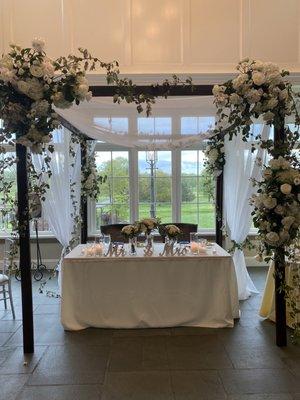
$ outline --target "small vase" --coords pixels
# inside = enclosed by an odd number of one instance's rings
[[[129,249],[130,255],[136,255],[137,238],[135,237],[131,238],[129,238]]]
[[[153,247],[153,236],[150,232],[149,234],[146,234],[146,237],[145,246],[152,249]]]

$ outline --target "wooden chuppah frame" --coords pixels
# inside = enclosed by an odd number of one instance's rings
[[[22,298],[23,330],[23,343],[24,353],[34,353],[34,338],[31,271],[30,243],[29,220],[27,162],[26,157],[27,151],[25,147],[17,144],[17,155],[18,159],[17,168],[17,186],[18,196],[19,218],[20,261]],[[277,345],[282,346],[286,345],[286,338],[285,303],[284,295],[277,293],[278,289],[284,280],[278,278],[275,283],[276,297],[276,329]],[[222,246],[223,197],[223,172],[217,177],[216,188],[216,220],[215,224],[216,232],[216,243]],[[169,96],[211,96],[213,85],[193,85],[192,87],[188,86],[179,86],[171,87],[167,94]],[[118,87],[108,86],[92,86],[90,89],[95,97],[113,97],[118,91]],[[155,86],[135,86],[135,93],[149,93],[155,96],[162,96],[166,94],[166,89],[161,85]],[[87,201],[82,196],[81,201],[83,221],[82,220],[81,239],[83,243],[87,241]],[[62,124],[73,132],[82,134],[79,130],[71,125],[68,121],[62,120]],[[87,156],[86,151],[82,147],[82,153],[83,167]]]

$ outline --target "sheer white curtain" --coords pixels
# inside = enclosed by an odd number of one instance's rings
[[[251,147],[248,142],[244,142],[239,135],[238,137],[233,137],[232,141],[226,140],[225,144],[226,162],[224,170],[224,202],[225,220],[230,239],[240,244],[244,241],[249,233],[252,221],[251,215],[252,207],[249,203],[249,198],[257,191],[251,182],[251,178],[260,179],[261,168],[256,161],[265,157],[265,152],[260,148],[254,152],[251,152]],[[236,249],[233,255],[233,259],[236,271],[238,285],[239,299],[244,300],[250,296],[251,292],[258,293],[249,275],[247,270],[243,251]],[[269,132],[269,127],[261,125],[255,125],[261,132],[262,138],[266,138]]]
[[[51,231],[63,247],[61,256],[61,260],[66,251],[72,237],[72,232],[74,228],[74,217],[80,213],[81,168],[80,145],[71,143],[71,134],[66,128],[54,130],[53,135],[54,152],[51,155],[50,167],[53,175],[49,178],[49,188],[46,193],[45,200],[42,204],[43,212],[43,216],[48,223]],[[33,162],[36,169],[40,171],[42,167],[43,159],[41,155],[33,155]],[[75,154],[74,159],[70,154],[70,145],[72,146]],[[72,194],[76,203],[76,207],[74,208],[71,198]]]

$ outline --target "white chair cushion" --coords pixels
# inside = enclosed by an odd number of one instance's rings
[[[8,282],[9,281],[9,277],[7,275],[1,274],[0,275],[0,284],[3,284]]]

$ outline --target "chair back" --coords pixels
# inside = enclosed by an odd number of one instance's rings
[[[190,233],[193,232],[197,232],[198,226],[197,224],[185,223],[166,223],[160,225],[164,226],[172,224],[175,225],[180,229],[182,233],[179,239],[185,241],[190,241]],[[164,240],[164,237],[163,238]]]
[[[4,244],[3,259],[3,264],[1,270],[2,273],[7,275],[10,263],[10,253],[11,249],[14,245],[14,240],[9,238],[5,238]]]
[[[101,232],[105,235],[110,235],[111,237],[111,241],[114,242],[126,242],[128,241],[123,235],[121,232],[122,228],[129,224],[108,224],[110,225],[105,225],[101,226]]]

